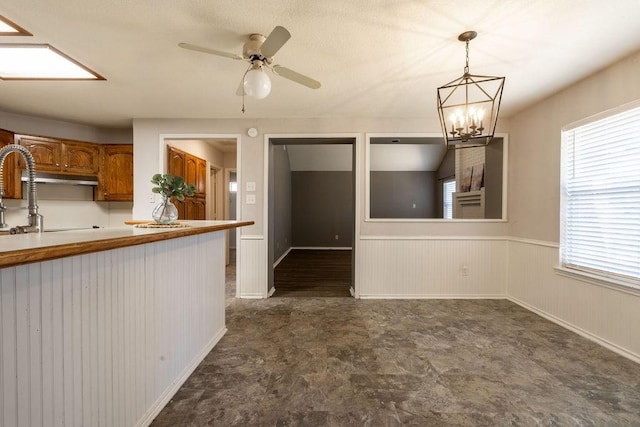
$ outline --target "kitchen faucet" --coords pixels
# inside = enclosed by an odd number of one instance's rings
[[[0,148],[0,230],[9,227],[5,222],[5,213],[7,209],[4,204],[3,198],[4,194],[3,169],[4,162],[7,155],[13,152],[19,152],[24,158],[26,163],[28,175],[28,191],[27,195],[28,213],[27,217],[28,221],[28,225],[14,227],[9,230],[10,234],[17,234],[33,232],[43,232],[43,216],[38,213],[38,209],[36,197],[35,168],[35,162],[30,152],[24,147],[17,144],[10,144]]]

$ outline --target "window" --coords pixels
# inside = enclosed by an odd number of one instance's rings
[[[453,219],[453,194],[456,189],[456,180],[450,180],[443,183],[443,219]]]
[[[640,102],[631,107],[626,106],[577,123],[562,130],[562,163],[560,260],[562,267],[609,281],[640,288]]]

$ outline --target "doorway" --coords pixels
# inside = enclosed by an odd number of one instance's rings
[[[232,171],[238,176],[240,175],[239,162],[239,152],[241,139],[239,135],[177,134],[165,135],[161,136],[160,147],[160,169],[168,172],[170,160],[167,147],[171,146],[189,155],[199,159],[205,161],[204,174],[206,181],[204,193],[205,203],[201,210],[205,220],[223,220],[240,217],[239,206],[234,206],[229,211],[229,187],[224,185],[228,171]],[[235,296],[241,285],[236,277],[236,269],[240,267],[240,260],[234,255],[232,264],[227,250],[226,249],[227,295]],[[178,174],[184,174],[186,179],[187,167]],[[232,246],[236,247],[236,239]]]
[[[356,217],[356,136],[341,136],[333,136],[269,137],[267,151],[268,195],[267,199],[268,231],[268,296],[280,297],[303,296],[334,296],[349,297],[354,295]]]

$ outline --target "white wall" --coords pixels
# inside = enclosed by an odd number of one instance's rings
[[[132,143],[133,137],[131,128],[118,129],[104,128],[81,124],[62,121],[8,112],[0,110],[0,128],[4,129],[17,133],[22,133],[30,135],[45,136],[99,143],[118,143],[123,144]]]
[[[362,236],[475,236],[484,237],[506,236],[508,228],[507,222],[465,222],[397,223],[364,221],[364,149],[365,133],[439,133],[439,123],[434,120],[431,124],[422,119],[370,119],[336,118],[332,119],[293,119],[283,120],[249,119],[134,119],[134,218],[149,218],[153,206],[147,202],[152,186],[148,179],[159,169],[161,154],[160,141],[169,135],[215,135],[232,137],[237,135],[241,137],[240,168],[241,174],[239,186],[238,201],[244,201],[243,189],[246,182],[257,182],[256,204],[241,203],[241,214],[239,219],[255,221],[255,225],[241,228],[241,246],[246,243],[255,253],[246,248],[238,250],[239,257],[246,256],[251,260],[250,265],[239,262],[238,272],[240,295],[248,297],[267,296],[267,273],[268,269],[266,243],[265,203],[264,160],[265,135],[293,135],[356,134],[356,169],[358,188],[356,199],[360,213],[356,227]],[[259,129],[258,137],[253,138],[246,136],[246,131],[250,126]],[[365,263],[359,267],[366,270],[371,266]],[[385,259],[372,261],[378,263],[385,263]],[[241,283],[243,277],[249,281]]]
[[[507,293],[516,301],[531,309],[606,345],[640,362],[640,292],[628,292],[560,276],[552,270],[558,263],[560,192],[560,157],[561,127],[570,123],[640,98],[640,52],[605,69],[510,118],[510,143],[509,191],[510,235],[515,239],[510,243]]]

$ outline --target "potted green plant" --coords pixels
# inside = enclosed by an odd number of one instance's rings
[[[178,211],[170,199],[174,198],[180,201],[184,201],[185,196],[194,196],[197,187],[193,184],[186,184],[183,177],[169,174],[154,174],[150,182],[156,185],[152,188],[152,192],[162,195],[162,201],[153,209],[152,216],[156,223],[165,224],[169,224],[175,222],[178,218]]]

